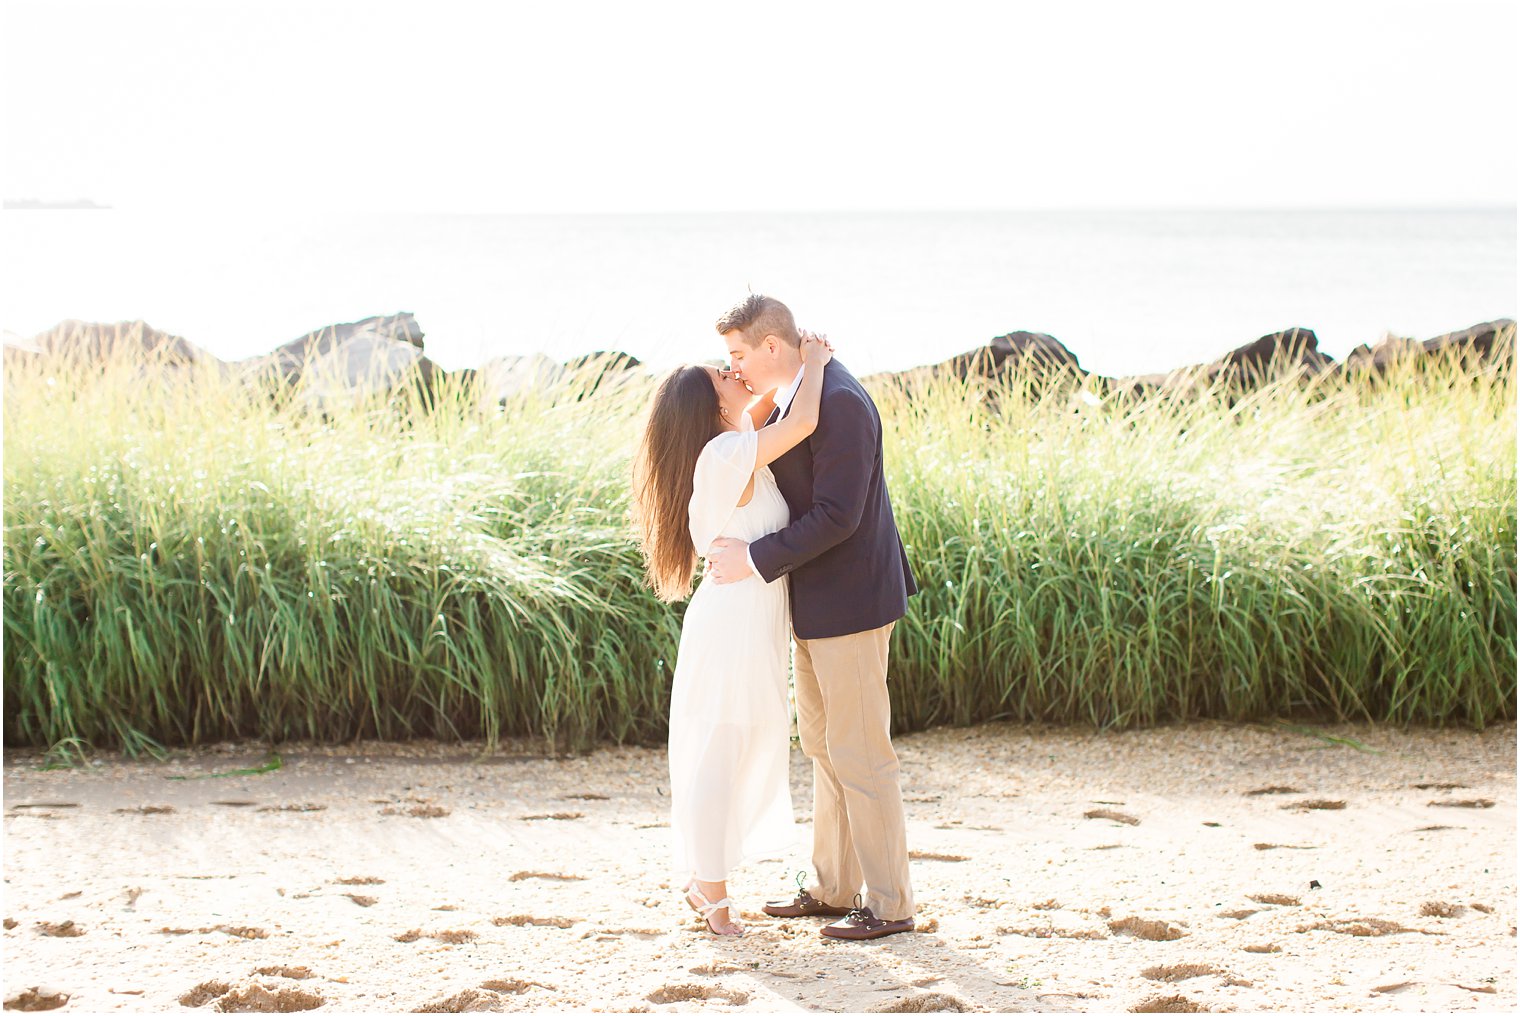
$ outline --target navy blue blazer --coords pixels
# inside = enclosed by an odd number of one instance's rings
[[[750,544],[750,553],[759,575],[768,582],[789,575],[793,631],[801,639],[827,638],[868,631],[898,620],[906,613],[907,597],[918,592],[895,522],[884,478],[881,419],[872,400],[853,375],[836,360],[825,368],[819,423],[813,435],[771,464],[772,473],[790,511],[791,525]]]

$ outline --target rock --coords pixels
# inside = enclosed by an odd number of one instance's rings
[[[1486,360],[1494,359],[1496,354],[1502,352],[1505,356],[1512,357],[1517,323],[1512,319],[1498,319],[1475,325],[1457,332],[1447,333],[1425,341],[1422,345],[1427,354],[1434,354],[1452,347],[1457,347],[1475,354]]]
[[[293,385],[301,385],[297,397],[303,405],[319,409],[341,401],[398,390],[410,384],[415,386],[423,406],[430,409],[434,402],[434,385],[447,374],[423,353],[424,332],[410,312],[371,317],[359,321],[328,326],[308,333],[264,355],[240,361],[236,366],[243,379],[266,386],[279,398]]]
[[[333,399],[373,395],[394,390],[411,381],[420,382],[424,390],[430,390],[436,377],[442,373],[417,345],[373,335],[362,335],[306,362],[302,376],[305,399],[324,404]]]
[[[77,358],[89,362],[100,363],[118,356],[131,356],[161,366],[183,366],[219,362],[216,357],[180,337],[159,330],[142,321],[103,323],[66,320],[23,343],[14,343],[19,351],[39,352],[45,356]],[[8,353],[13,343],[6,343]]]
[[[1343,367],[1349,371],[1364,371],[1381,374],[1397,363],[1424,359],[1452,353],[1464,357],[1471,357],[1481,362],[1509,361],[1513,359],[1516,324],[1513,319],[1498,319],[1422,341],[1389,335],[1374,346],[1360,345],[1349,353]]]
[[[403,312],[392,315],[370,317],[356,322],[331,325],[312,331],[275,349],[271,353],[239,362],[255,375],[275,375],[289,383],[298,380],[310,366],[335,355],[341,355],[343,366],[351,375],[368,376],[367,362],[372,359],[383,365],[395,365],[407,356],[421,356],[424,333],[412,313]],[[409,354],[398,347],[410,347],[414,352]],[[383,373],[383,366],[376,369]]]
[[[1311,375],[1321,373],[1334,365],[1334,358],[1317,350],[1317,335],[1309,328],[1293,327],[1266,335],[1228,352],[1217,360],[1175,369],[1166,373],[1119,377],[1110,382],[1114,390],[1129,395],[1139,395],[1158,390],[1173,392],[1190,391],[1213,384],[1222,377],[1236,387],[1256,388],[1290,371],[1300,369]]]
[[[1038,368],[1042,370],[1069,370],[1084,376],[1088,373],[1081,366],[1077,356],[1055,338],[1043,333],[1018,331],[995,337],[983,347],[957,356],[931,370],[946,371],[962,379],[974,376],[995,378],[1009,372]]]
[[[1358,346],[1351,351],[1342,366],[1346,370],[1369,370],[1382,374],[1390,365],[1403,359],[1412,359],[1423,354],[1423,346],[1418,340],[1389,335],[1372,347],[1364,344]]]
[[[523,392],[552,386],[578,374],[585,382],[584,394],[590,394],[609,381],[632,376],[631,372],[642,364],[637,358],[625,353],[613,351],[589,353],[561,364],[540,353],[524,356],[504,356],[489,361],[477,369],[456,372],[479,383],[481,402],[502,404]]]

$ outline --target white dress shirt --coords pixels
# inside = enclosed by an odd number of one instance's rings
[[[778,392],[775,405],[781,417],[785,415],[800,388],[805,369],[805,365],[798,369],[797,373],[789,385]]]

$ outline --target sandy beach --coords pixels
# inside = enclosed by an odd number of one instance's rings
[[[268,747],[248,744],[180,752],[164,763],[103,755],[78,768],[43,770],[37,752],[7,751],[5,775],[5,1007],[63,1004],[62,1011],[301,1011],[516,1011],[577,1008],[607,1011],[997,1011],[1512,1010],[1516,1003],[1515,725],[1507,723],[1482,732],[1202,723],[1120,734],[997,724],[899,737],[920,930],[867,944],[823,941],[817,920],[768,919],[759,904],[787,896],[810,848],[811,768],[794,746],[792,774],[799,838],[795,852],[738,870],[729,884],[749,933],[737,941],[705,935],[668,868],[667,761],[659,748],[608,748],[583,757],[544,759],[521,745],[282,745],[279,769],[254,775],[217,775],[266,763]]]

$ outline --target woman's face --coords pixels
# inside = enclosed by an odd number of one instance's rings
[[[719,399],[720,410],[727,423],[738,428],[741,417],[754,397],[742,381],[726,377],[715,367],[705,367],[708,373]]]

